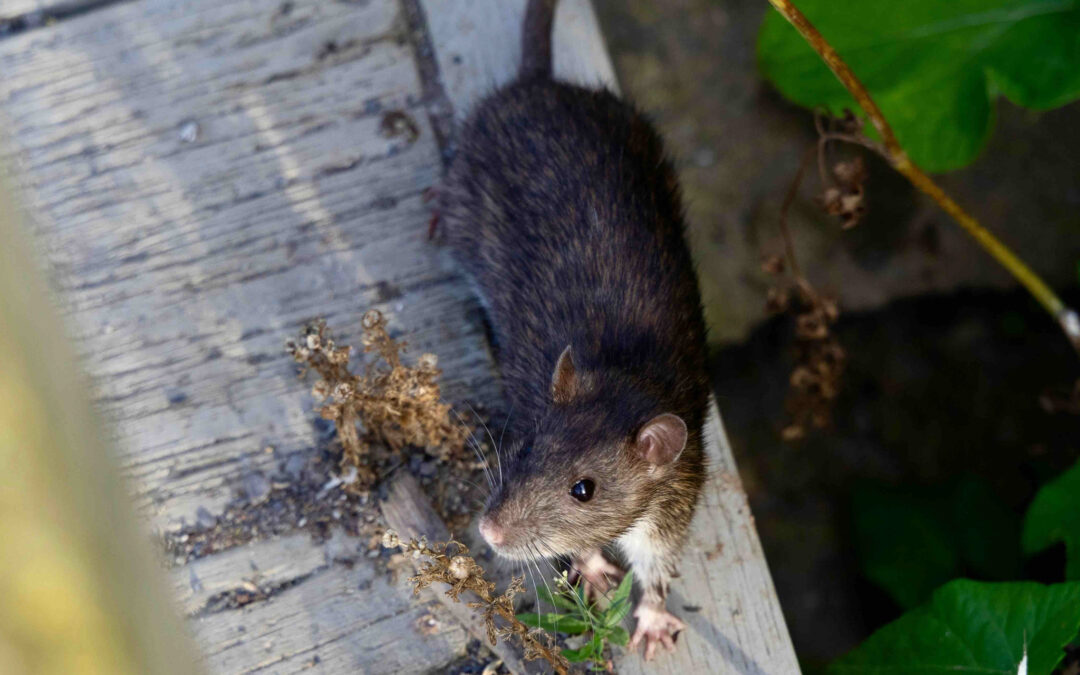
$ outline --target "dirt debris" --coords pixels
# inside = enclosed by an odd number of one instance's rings
[[[336,345],[324,320],[319,320],[305,327],[298,340],[287,342],[287,351],[305,368],[304,375],[313,370],[319,375],[311,390],[317,400],[330,401],[318,410],[322,418],[334,422],[342,449],[341,466],[342,476],[349,476],[346,491],[362,494],[370,489],[379,476],[378,468],[387,458],[386,453],[397,457],[406,446],[421,447],[432,457],[441,461],[461,460],[471,430],[450,418],[451,406],[441,400],[436,355],[423,353],[412,367],[405,365],[401,358],[407,343],[391,338],[386,329],[387,321],[379,311],[371,310],[363,318],[363,353],[377,355],[363,366],[363,374],[354,374],[350,369],[351,347]]]

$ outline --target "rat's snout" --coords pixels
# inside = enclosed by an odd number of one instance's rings
[[[505,542],[505,531],[488,515],[484,515],[479,522],[479,531],[488,544],[496,548]]]

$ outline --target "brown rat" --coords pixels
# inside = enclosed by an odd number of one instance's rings
[[[660,643],[669,648],[683,623],[665,610],[665,598],[705,476],[702,430],[708,403],[704,320],[692,260],[684,239],[684,218],[676,174],[653,127],[637,110],[612,94],[556,82],[551,75],[551,31],[556,0],[530,0],[524,24],[522,69],[517,79],[480,102],[460,131],[458,151],[436,195],[436,207],[447,245],[474,282],[488,312],[510,410],[510,443],[501,462],[501,479],[488,501],[480,532],[497,553],[515,559],[569,554],[592,582],[602,582],[602,546],[614,542],[622,549],[642,592],[633,644],[644,641],[648,659]]]

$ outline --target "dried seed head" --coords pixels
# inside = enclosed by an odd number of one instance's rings
[[[425,353],[418,358],[417,365],[420,369],[429,371],[437,369],[438,358],[435,354],[429,353]]]
[[[397,548],[401,543],[399,536],[393,529],[387,529],[384,533],[382,539],[382,546],[385,548]]]
[[[773,276],[778,276],[784,273],[785,267],[784,259],[778,255],[771,255],[765,257],[762,261],[761,267],[764,272]]]
[[[470,559],[459,555],[452,558],[449,564],[449,571],[452,576],[459,580],[465,580],[469,575],[471,570]]]
[[[320,379],[313,384],[312,391],[312,395],[316,398],[321,400],[326,398],[329,394],[329,386],[325,380]]]
[[[354,390],[352,385],[347,382],[341,382],[334,388],[333,397],[335,401],[340,403],[349,399],[352,395]]]
[[[319,351],[321,347],[321,339],[318,333],[310,334],[306,337],[306,344],[308,348],[313,351]]]
[[[766,306],[766,311],[771,314],[783,313],[788,308],[790,297],[787,289],[783,288],[772,287],[767,291]]]

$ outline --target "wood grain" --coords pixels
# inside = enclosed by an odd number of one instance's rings
[[[438,352],[450,399],[490,397],[494,384],[480,326],[464,319],[474,303],[466,287],[426,239],[427,214],[421,194],[439,176],[439,154],[420,102],[416,69],[395,2],[356,4],[311,1],[287,3],[257,0],[222,3],[188,0],[120,5],[0,42],[0,107],[42,232],[57,291],[70,317],[80,352],[99,386],[101,404],[115,425],[139,502],[163,530],[191,520],[200,506],[217,513],[232,496],[231,488],[244,473],[269,471],[276,458],[262,451],[268,444],[285,453],[310,449],[316,441],[310,400],[282,351],[283,342],[311,317],[324,316],[346,341],[355,342],[361,315],[371,307],[381,308],[418,351]],[[420,132],[416,140],[383,132],[386,111],[407,113]],[[193,124],[198,129],[194,143],[181,138]]]
[[[444,389],[452,399],[494,400],[497,388],[470,292],[427,240],[423,192],[440,174],[440,149],[427,122],[408,27],[396,2],[150,0],[113,6],[0,40],[0,125],[39,233],[38,241],[83,362],[95,381],[98,405],[110,420],[137,503],[153,528],[171,531],[195,520],[200,507],[217,516],[249,473],[271,474],[281,456],[315,451],[313,403],[283,351],[283,342],[311,317],[324,316],[346,341],[357,343],[360,316],[371,307],[382,309],[417,352],[436,351],[445,370]],[[419,642],[413,623],[430,610],[403,585],[389,583],[362,557],[351,567],[326,561],[306,532],[224,553],[175,570],[182,602],[212,672],[413,672],[437,669],[463,654],[468,635],[454,623]],[[275,592],[245,607],[206,611],[213,596],[251,581],[253,558]],[[406,114],[419,134],[395,134],[383,122],[390,111]]]
[[[305,672],[317,666],[316,672],[343,673],[349,672],[380,673],[424,672],[438,668],[464,650],[469,637],[460,623],[442,615],[437,603],[413,600],[400,583],[374,570],[355,540],[338,532],[327,542],[314,546],[307,532],[260,542],[188,564],[173,571],[174,584],[211,673]],[[250,591],[258,588],[256,599],[241,605],[220,601],[230,591]],[[421,632],[421,621],[436,616],[436,622]]]

